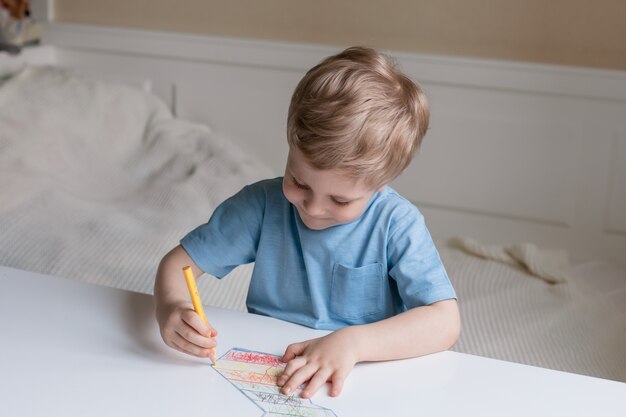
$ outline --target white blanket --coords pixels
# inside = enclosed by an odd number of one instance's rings
[[[176,119],[158,98],[121,85],[87,80],[68,71],[49,67],[31,67],[23,70],[0,86],[0,264],[150,293],[158,261],[188,231],[207,220],[217,204],[250,182],[272,176],[270,170],[235,147],[221,140],[205,126]],[[215,280],[200,280],[201,292],[208,292],[206,285]],[[226,287],[222,294],[232,294]]]

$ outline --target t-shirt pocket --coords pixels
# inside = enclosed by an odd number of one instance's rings
[[[383,307],[384,287],[385,277],[383,273],[383,266],[380,262],[359,267],[348,267],[338,263],[333,266],[330,299],[330,309],[336,315],[342,318],[352,320],[379,313]]]

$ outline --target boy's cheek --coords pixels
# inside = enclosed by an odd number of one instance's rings
[[[293,204],[297,200],[296,195],[292,187],[287,184],[286,185],[283,181],[283,193],[288,201]]]
[[[357,207],[352,207],[343,209],[343,211],[339,213],[336,213],[336,219],[341,223],[347,223],[357,219],[363,214],[365,208],[360,205]]]

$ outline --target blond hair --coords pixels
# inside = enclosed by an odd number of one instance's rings
[[[299,149],[315,169],[338,169],[355,178],[365,180],[367,184],[377,187],[386,184],[397,177],[409,164],[420,145],[428,127],[429,109],[426,97],[419,86],[398,70],[390,58],[372,49],[363,47],[351,47],[338,54],[327,58],[307,72],[294,91],[289,109],[287,131],[289,146]]]

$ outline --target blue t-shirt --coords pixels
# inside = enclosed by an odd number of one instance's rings
[[[302,222],[296,209],[285,197],[282,191],[282,177],[250,184],[225,201],[215,210],[208,223],[198,227],[181,240],[181,245],[203,271],[221,279],[238,265],[255,262],[246,304],[249,312],[273,317],[319,329],[333,330],[349,325],[370,323],[390,317],[411,308],[457,297],[421,215],[416,207],[389,187],[375,194],[363,214],[355,221],[321,230],[311,230]]]

